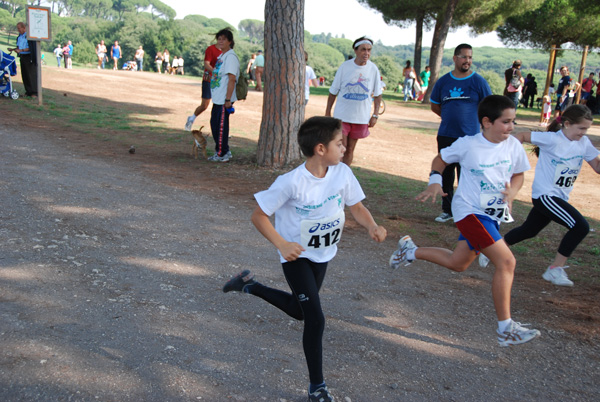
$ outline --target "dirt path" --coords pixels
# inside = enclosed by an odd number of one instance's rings
[[[73,131],[34,127],[19,116],[8,114],[0,128],[0,320],[0,395],[6,401],[200,401],[304,401],[307,378],[301,343],[302,326],[255,297],[239,294],[224,294],[219,290],[227,277],[246,267],[256,272],[258,279],[272,286],[287,289],[274,249],[253,228],[248,218],[254,204],[251,195],[258,185],[253,176],[228,175],[228,165],[178,164],[176,159],[189,152],[187,145],[173,155],[131,154],[95,140],[91,150],[88,138]],[[324,342],[326,379],[339,401],[504,400],[597,400],[600,350],[597,332],[576,330],[597,324],[598,311],[581,310],[577,304],[585,291],[592,293],[585,300],[597,300],[597,289],[557,289],[530,275],[519,275],[514,285],[514,316],[541,329],[543,337],[529,344],[509,349],[498,348],[494,334],[495,319],[489,291],[492,270],[475,267],[459,275],[421,261],[394,273],[386,268],[395,237],[378,246],[350,222],[337,257],[333,260],[321,295],[327,320]],[[127,94],[137,91],[144,102],[135,109],[146,118],[181,123],[197,101],[180,94],[199,89],[198,83],[174,77],[120,72],[50,71],[46,83],[57,90],[69,82],[69,97],[88,97],[100,102],[129,99]],[[434,147],[435,136],[394,137],[393,124],[412,120],[416,126],[429,119],[425,111],[400,108],[386,112],[381,129],[359,145],[357,165],[421,179]],[[258,124],[260,94],[252,93],[249,101],[237,108],[235,122],[249,127]],[[321,113],[324,99],[314,97],[309,104],[309,113]],[[237,129],[233,142],[253,135]],[[178,94],[181,100],[177,105],[164,101]]]

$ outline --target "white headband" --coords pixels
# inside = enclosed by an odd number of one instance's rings
[[[360,45],[365,44],[370,44],[372,47],[373,43],[370,39],[364,39],[358,42],[354,45],[354,49],[358,48]]]

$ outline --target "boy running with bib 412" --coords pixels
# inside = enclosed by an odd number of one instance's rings
[[[527,342],[540,335],[538,330],[526,328],[511,318],[510,298],[516,263],[515,258],[499,232],[499,223],[513,221],[510,212],[513,200],[524,181],[524,172],[531,169],[526,154],[520,142],[511,133],[516,112],[514,102],[507,97],[498,95],[490,95],[483,99],[478,108],[478,118],[483,131],[478,135],[461,137],[449,147],[442,149],[432,162],[429,184],[426,190],[417,196],[417,200],[424,201],[430,199],[435,202],[437,195],[443,195],[441,172],[450,163],[460,163],[462,168],[458,187],[452,202],[453,217],[460,234],[455,251],[433,247],[417,247],[408,235],[399,240],[397,249],[390,258],[390,267],[397,268],[402,264],[407,265],[415,259],[430,261],[456,272],[465,271],[481,251],[495,266],[492,284],[492,294],[498,322],[497,339],[501,347]]]
[[[343,143],[341,119],[317,116],[306,120],[299,129],[298,140],[302,152],[307,158],[306,162],[290,172],[277,178],[269,189],[255,194],[258,205],[252,216],[252,221],[261,234],[278,248],[284,275],[291,289],[291,293],[265,286],[255,280],[253,274],[248,270],[243,271],[226,283],[223,292],[237,291],[251,294],[261,298],[295,319],[304,321],[303,344],[309,375],[308,401],[334,401],[324,381],[322,365],[322,338],[326,321],[321,306],[319,292],[325,277],[328,262],[335,256],[345,222],[344,208],[347,204],[355,220],[368,231],[370,238],[381,243],[387,235],[386,229],[376,224],[371,214],[361,201],[366,197],[349,167],[341,162],[345,149]],[[268,217],[275,213],[275,227]]]

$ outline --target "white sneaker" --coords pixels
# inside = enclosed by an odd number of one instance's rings
[[[410,236],[407,235],[401,238],[398,242],[398,248],[391,256],[389,260],[389,265],[391,269],[396,269],[400,266],[403,262],[405,267],[411,264],[413,260],[409,260],[407,257],[407,251],[413,249],[413,250],[417,248]]]
[[[187,117],[187,123],[186,121],[185,128],[183,128],[187,131],[192,131],[193,124],[195,120],[195,116],[194,115]]]
[[[485,268],[489,265],[490,260],[484,254],[480,252],[479,256],[478,261],[480,267]]]
[[[529,329],[525,328],[522,324],[511,320],[511,322],[507,328],[502,332],[497,329],[498,341],[499,345],[503,347],[525,343],[541,335],[540,331],[536,329]]]
[[[435,218],[435,221],[438,222],[443,223],[453,219],[452,215],[445,212],[442,212],[439,216]]]
[[[575,284],[570,280],[569,280],[565,270],[568,266],[563,267],[556,267],[554,268],[548,267],[546,271],[542,276],[545,280],[550,282],[555,285],[560,286],[572,286]]]

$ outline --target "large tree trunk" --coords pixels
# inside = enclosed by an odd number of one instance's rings
[[[447,36],[458,1],[459,0],[449,0],[447,4],[446,9],[443,15],[439,15],[435,25],[430,56],[430,64],[431,74],[428,88],[422,103],[430,103],[430,95],[436,82],[439,77],[439,72],[441,68],[444,47]]]
[[[422,47],[423,30],[424,18],[424,14],[422,14],[417,17],[416,22],[416,34],[414,56],[414,62],[413,64],[416,73],[418,77],[421,71]]]
[[[300,152],[297,140],[297,132],[304,119],[304,73],[305,69],[304,54],[304,0],[267,0],[265,6],[265,77],[262,119],[258,144],[257,157],[258,164],[262,166],[282,167],[300,159]]]

